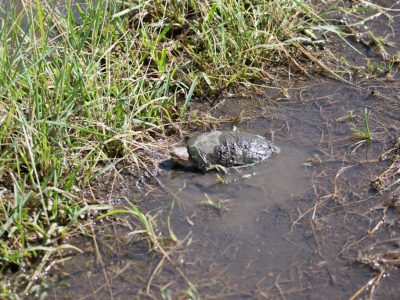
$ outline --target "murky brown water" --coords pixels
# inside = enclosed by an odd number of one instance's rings
[[[215,174],[190,173],[180,170],[165,171],[158,179],[175,197],[160,187],[140,197],[129,192],[124,193],[146,211],[156,208],[159,230],[168,237],[166,222],[170,213],[171,228],[182,244],[172,251],[170,256],[175,266],[166,260],[151,282],[150,293],[154,298],[189,299],[189,292],[196,290],[204,299],[325,299],[348,298],[376,275],[376,271],[357,262],[360,255],[367,253],[374,244],[398,236],[400,229],[394,220],[379,230],[379,234],[369,236],[368,232],[382,219],[385,198],[370,191],[370,182],[388,163],[375,161],[388,148],[399,134],[400,123],[398,98],[390,96],[386,99],[370,97],[368,90],[320,79],[319,81],[305,82],[291,91],[294,99],[301,93],[303,101],[287,100],[279,102],[273,110],[266,112],[262,106],[264,99],[255,99],[250,103],[236,98],[220,106],[220,110],[229,111],[231,105],[236,108],[242,105],[265,117],[249,120],[239,125],[240,129],[263,134],[274,131],[275,142],[282,148],[282,153],[266,163],[227,174],[225,184],[219,182]],[[51,296],[70,298],[146,298],[146,283],[161,258],[156,253],[146,254],[146,245],[127,236],[128,228],[96,229],[96,240],[99,250],[96,262],[93,252],[93,239],[88,239],[85,254],[64,263],[64,267],[57,269],[57,285],[49,291]],[[357,140],[351,138],[353,125],[362,128],[362,116],[366,107],[370,112],[370,124],[374,137],[374,141],[355,150]],[[387,269],[374,295],[382,294],[381,299],[394,299],[399,272]],[[378,87],[382,94],[400,91],[400,87],[389,82],[387,87],[382,85]],[[351,110],[359,117],[354,121],[337,121]],[[318,154],[322,162],[310,167],[307,159]],[[205,203],[209,199],[222,207],[218,209]],[[172,202],[176,203],[171,211]]]
[[[153,216],[157,223],[160,236],[168,237],[168,218],[179,243],[164,242],[170,257],[157,267],[162,256],[155,251],[147,253],[147,244],[135,235],[130,235],[129,221],[120,221],[123,226],[96,224],[93,237],[78,240],[85,253],[64,261],[50,272],[53,279],[47,293],[49,297],[86,299],[105,298],[128,299],[194,299],[198,296],[203,299],[345,299],[353,296],[357,299],[398,299],[400,272],[395,265],[369,264],[367,258],[386,250],[397,251],[400,240],[399,211],[388,207],[386,196],[371,191],[370,183],[390,162],[377,160],[383,152],[393,146],[395,139],[400,136],[400,85],[395,77],[362,81],[356,86],[323,78],[313,79],[297,78],[280,84],[289,88],[290,98],[270,103],[277,93],[277,88],[270,88],[263,97],[248,99],[230,98],[213,109],[215,114],[238,114],[243,111],[252,117],[238,125],[240,129],[272,137],[283,151],[266,163],[227,174],[223,183],[213,174],[192,173],[181,170],[164,171],[158,178],[164,187],[146,188],[139,192],[127,183],[124,189],[110,196],[114,199],[125,197]],[[359,144],[353,135],[353,127],[364,128],[363,117],[366,108],[369,113],[369,123],[373,136],[372,143]],[[313,164],[307,160],[311,157],[319,157],[322,162]],[[346,119],[350,111],[355,115],[355,119]],[[400,29],[398,20],[393,27]],[[367,289],[356,292],[366,284]],[[375,284],[368,284],[372,278]]]

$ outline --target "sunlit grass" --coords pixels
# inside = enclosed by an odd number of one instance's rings
[[[363,117],[364,125],[364,129],[361,129],[353,125],[353,133],[356,137],[358,139],[361,141],[369,142],[372,141],[372,136],[369,124],[369,114],[367,109],[365,109],[364,114],[364,119]]]
[[[352,127],[353,135],[356,140],[357,140],[352,146],[352,152],[355,153],[360,146],[370,143],[373,139],[373,138],[369,123],[369,113],[367,109],[365,109],[364,114],[363,123],[364,121],[364,128],[360,128],[356,126],[353,123]]]

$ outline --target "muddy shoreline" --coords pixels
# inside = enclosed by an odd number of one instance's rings
[[[272,110],[263,110],[263,98],[254,98],[252,102],[232,99],[217,107],[223,113],[229,112],[231,104],[236,110],[242,104],[253,112],[257,111],[262,117],[240,122],[239,129],[274,137],[276,143],[282,146],[282,155],[260,167],[228,175],[226,184],[218,183],[215,174],[188,173],[182,170],[165,172],[157,178],[170,193],[157,184],[141,196],[136,193],[119,197],[129,197],[156,218],[159,232],[167,246],[172,262],[165,261],[157,270],[161,257],[155,252],[143,253],[145,242],[127,240],[127,227],[115,226],[102,230],[96,229],[94,237],[99,245],[102,263],[95,263],[91,250],[56,269],[56,287],[49,290],[49,295],[74,295],[77,283],[83,290],[90,281],[93,288],[80,296],[148,297],[146,287],[155,298],[168,295],[174,298],[197,294],[206,299],[264,299],[287,298],[291,299],[330,298],[351,298],[360,290],[360,296],[372,293],[379,298],[391,299],[395,297],[398,274],[397,265],[376,263],[383,254],[400,242],[396,208],[389,208],[386,194],[379,194],[371,188],[371,181],[392,163],[390,158],[380,162],[381,154],[394,147],[400,125],[397,100],[389,96],[400,90],[395,81],[378,86],[379,80],[372,85],[384,98],[378,99],[365,88],[352,87],[342,83],[321,78],[303,82],[289,91],[298,99],[280,100]],[[353,131],[354,126],[362,128],[365,108],[369,111],[369,123],[373,136],[372,142],[359,145]],[[349,115],[349,111],[353,112],[355,120],[343,118]],[[171,241],[170,229],[178,241]],[[113,278],[112,282],[104,278],[105,274]],[[93,245],[93,239],[82,244]],[[59,287],[65,281],[67,288]],[[211,206],[206,203],[209,199],[213,201]]]

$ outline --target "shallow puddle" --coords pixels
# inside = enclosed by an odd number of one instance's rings
[[[182,171],[178,172],[171,171],[160,177],[160,181],[169,188],[173,190],[180,203],[187,207],[191,207],[198,206],[207,202],[225,203],[229,206],[236,207],[240,207],[240,214],[245,214],[249,210],[266,207],[278,203],[282,203],[291,198],[303,196],[308,186],[307,178],[309,173],[304,165],[306,159],[310,156],[303,150],[288,145],[284,146],[280,145],[281,152],[268,161],[251,167],[231,171],[226,175],[221,175],[214,173],[201,174]]]
[[[256,98],[243,105],[261,118],[250,119],[238,125],[239,129],[266,135],[274,131],[275,143],[281,147],[281,152],[264,163],[230,172],[222,178],[213,173],[204,174],[179,170],[168,170],[161,172],[157,189],[145,189],[140,195],[126,189],[113,197],[126,197],[146,211],[150,211],[158,225],[158,231],[162,237],[176,236],[179,242],[166,244],[169,259],[160,260],[161,256],[155,252],[147,253],[147,245],[129,235],[130,230],[127,226],[95,227],[93,237],[79,242],[85,253],[71,260],[67,260],[53,272],[55,286],[48,290],[49,295],[91,299],[95,297],[189,299],[199,295],[205,299],[317,299],[348,298],[375,276],[376,272],[367,265],[358,263],[361,253],[368,255],[371,246],[397,234],[399,227],[393,223],[374,236],[367,234],[382,218],[384,198],[370,190],[370,182],[388,162],[378,162],[379,155],[392,145],[400,127],[399,108],[396,98],[377,101],[376,97],[370,97],[367,89],[330,81],[313,81],[292,90],[293,98],[298,97],[301,90],[302,100],[283,100],[267,113],[263,108],[264,98]],[[370,112],[369,122],[375,139],[370,143],[358,143],[360,139],[354,139],[353,127],[362,127],[365,108]],[[222,113],[229,112],[230,106],[239,107],[242,99],[233,99],[219,107]],[[388,285],[397,274],[385,269],[385,278],[381,277],[382,286]],[[399,85],[379,86],[382,95],[399,89]],[[355,120],[345,119],[352,110]],[[389,292],[376,289],[385,296]],[[93,244],[98,249],[93,253]]]

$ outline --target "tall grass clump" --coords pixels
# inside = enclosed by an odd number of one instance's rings
[[[286,0],[235,0],[201,1],[158,0],[148,1],[89,1],[80,6],[68,1],[61,5],[54,1],[36,0],[10,1],[0,13],[0,220],[0,268],[3,275],[0,284],[3,295],[14,292],[17,287],[6,283],[7,276],[21,269],[26,282],[35,271],[37,259],[59,250],[61,239],[73,229],[77,219],[92,209],[106,209],[102,206],[88,206],[79,193],[98,174],[116,161],[134,165],[137,171],[148,162],[149,154],[157,148],[155,140],[163,135],[173,121],[185,115],[194,95],[214,96],[232,85],[245,85],[267,76],[269,66],[289,53],[298,33],[307,25],[306,18],[310,8],[300,1]]]

